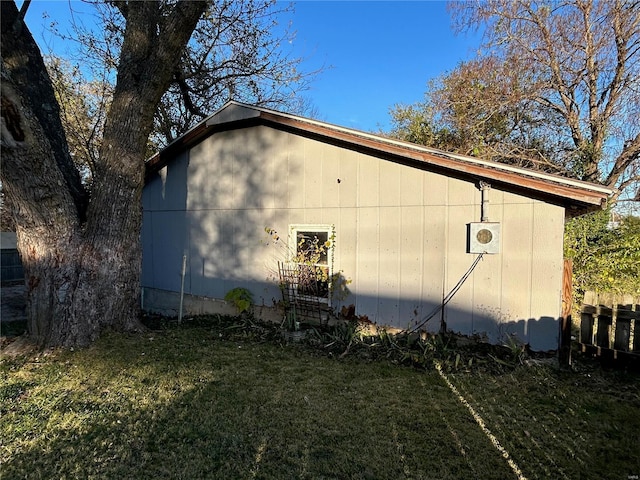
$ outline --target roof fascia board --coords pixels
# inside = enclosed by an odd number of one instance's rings
[[[507,164],[485,160],[479,158],[446,152],[412,143],[385,137],[332,124],[260,107],[243,104],[231,100],[217,112],[219,112],[230,105],[234,105],[258,112],[257,116],[278,121],[277,118],[288,119],[305,124],[312,125],[353,136],[367,138],[379,143],[399,146],[404,149],[415,150],[479,165],[483,165],[493,169],[503,170],[541,179],[596,191],[609,195],[614,192],[611,188],[601,185],[539,171],[517,167]],[[304,125],[299,128],[304,129]]]
[[[260,109],[248,106],[231,101],[226,104],[215,113],[205,120],[205,123],[207,127],[224,124],[237,121],[247,120],[253,118],[258,118],[262,113]]]
[[[344,144],[357,145],[372,152],[382,152],[396,157],[414,160],[424,166],[428,165],[436,166],[448,171],[456,171],[471,177],[496,181],[509,185],[517,185],[524,188],[570,199],[585,204],[601,207],[612,192],[609,188],[578,181],[579,186],[563,181],[565,177],[546,175],[529,175],[529,173],[541,173],[522,169],[503,169],[498,162],[469,162],[466,157],[458,156],[453,158],[446,153],[431,149],[410,148],[403,142],[390,142],[373,135],[361,135],[345,129],[335,129],[319,122],[308,122],[286,116],[274,115],[270,112],[263,112],[261,118],[271,123],[283,125],[298,131],[307,131],[323,138],[340,140]]]
[[[596,191],[607,194],[613,193],[613,190],[605,186],[570,178],[534,170],[526,169],[506,164],[480,159],[480,158],[455,154],[414,144],[409,142],[405,142],[338,126],[278,112],[263,109],[262,117],[271,119],[277,121],[273,117],[289,118],[293,121],[297,121],[303,124],[313,125],[333,131],[341,132],[352,136],[366,138],[381,144],[395,145],[403,149],[414,150],[440,157],[445,157],[469,163],[485,166],[492,169],[502,170],[528,176],[587,189]]]
[[[416,167],[423,168],[428,165],[442,170],[471,178],[480,178],[546,194],[579,203],[579,211],[601,208],[614,191],[608,187],[591,183],[467,156],[454,154],[331,124],[234,101],[229,101],[225,105],[152,157],[147,163],[147,174],[155,172],[167,164],[172,154],[197,142],[214,131],[238,128],[264,122],[273,126],[280,126],[289,130],[317,137],[319,139],[351,148],[363,149],[378,156],[393,157],[393,161],[413,161]],[[572,202],[560,201],[566,208]]]
[[[145,162],[146,169],[145,176],[147,178],[152,174],[164,167],[171,160],[171,154],[176,153],[196,143],[209,134],[209,127],[226,123],[233,123],[234,117],[257,118],[261,113],[254,108],[233,101],[229,101],[215,112],[197,124],[188,131],[174,140],[161,150],[156,153]],[[228,113],[229,109],[235,106],[242,108],[243,115],[237,115],[237,109],[232,110]]]

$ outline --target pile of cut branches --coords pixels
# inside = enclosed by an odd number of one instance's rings
[[[395,333],[380,328],[373,334],[367,323],[356,318],[349,320],[341,320],[332,325],[322,327],[306,325],[301,326],[305,333],[295,345],[336,358],[349,357],[370,360],[385,360],[396,364],[431,370],[436,360],[446,372],[460,372],[483,371],[493,373],[504,373],[524,364],[531,356],[526,346],[511,338],[502,345],[495,345],[484,342],[478,337],[466,337],[450,333],[405,332]],[[242,314],[238,316],[208,315],[184,319],[181,328],[210,327],[216,336],[227,339],[265,342],[288,343],[279,325],[259,321],[249,314]],[[147,317],[144,324],[153,329],[177,328],[175,319],[160,317]]]

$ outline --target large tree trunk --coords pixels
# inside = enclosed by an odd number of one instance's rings
[[[73,165],[59,119],[59,111],[45,67],[36,45],[13,2],[2,2],[2,183],[16,222],[18,246],[24,266],[28,297],[29,332],[42,346],[80,346],[90,344],[106,326],[121,331],[139,328],[141,200],[147,139],[151,130],[155,110],[199,18],[207,7],[206,2],[179,2],[171,7],[150,1],[118,4],[127,22],[113,102],[108,115],[89,206]]]
[[[115,175],[102,188],[105,200],[101,208],[93,198],[89,212],[91,222],[82,223],[74,201],[56,164],[54,154],[46,132],[33,113],[31,102],[20,95],[11,78],[3,67],[2,101],[5,124],[13,112],[12,127],[3,130],[3,169],[2,173],[3,187],[13,210],[27,289],[27,311],[29,332],[39,344],[49,346],[56,345],[79,346],[91,343],[106,325],[118,330],[139,329],[138,312],[140,257],[139,239],[140,225],[140,194],[142,183],[131,191],[123,188],[122,184],[127,182],[124,175]]]
[[[24,268],[28,297],[27,311],[29,332],[41,344],[59,343],[51,337],[69,329],[70,296],[78,283],[78,246],[80,242],[80,219],[85,216],[86,196],[78,174],[69,155],[52,87],[35,43],[21,20],[13,3],[2,2],[2,48],[3,52],[2,75],[2,184],[15,220],[18,244]]]

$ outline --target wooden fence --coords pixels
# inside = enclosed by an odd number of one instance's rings
[[[640,299],[627,296],[623,297],[599,296],[592,293],[587,293],[581,312],[580,337],[579,341],[582,352],[592,353],[598,356],[608,356],[616,359],[624,355],[640,356]]]
[[[10,285],[24,282],[24,276],[22,264],[17,249],[1,249],[0,268],[0,279],[2,285]]]

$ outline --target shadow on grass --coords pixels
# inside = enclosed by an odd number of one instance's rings
[[[160,330],[141,335],[108,335],[88,350],[61,353],[52,358],[11,365],[2,369],[5,386],[0,423],[3,440],[2,478],[371,478],[513,478],[513,471],[436,372],[402,368],[384,361],[366,362],[347,357],[341,360],[317,356],[298,346],[284,346],[271,342],[246,341],[222,326],[198,320],[178,328],[162,325]],[[505,375],[452,374],[448,376],[529,478],[601,478],[634,474],[632,467],[638,458],[628,436],[638,429],[640,397],[637,385],[596,378],[595,372],[577,374],[524,366]]]
[[[129,337],[122,346],[118,337],[109,337],[90,350],[62,355],[55,363],[39,369],[32,387],[12,403],[4,414],[23,417],[13,438],[6,438],[3,478],[337,478],[460,478],[466,472],[477,478],[506,478],[510,471],[483,437],[437,377],[385,364],[369,364],[313,357],[293,348],[218,340],[214,333],[201,329],[165,332],[152,339]]]

